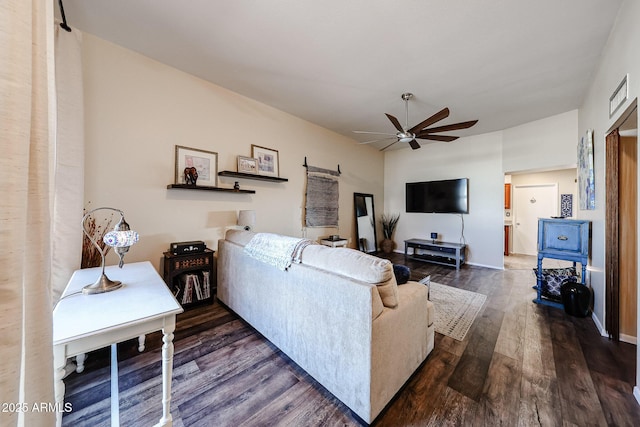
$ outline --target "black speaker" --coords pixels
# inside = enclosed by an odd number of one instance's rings
[[[200,253],[204,252],[206,248],[206,244],[202,241],[188,241],[184,242],[177,242],[171,243],[169,251],[174,255],[178,255],[196,253]]]
[[[567,280],[561,285],[561,296],[565,312],[570,315],[577,317],[586,317],[590,314],[590,310],[592,297],[592,291],[588,286]]]

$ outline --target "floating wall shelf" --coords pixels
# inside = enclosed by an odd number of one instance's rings
[[[198,190],[209,191],[226,192],[235,193],[254,194],[256,190],[245,190],[241,189],[225,188],[206,186],[202,186],[182,184],[169,184],[166,189],[181,189]]]
[[[241,178],[257,180],[276,182],[287,182],[289,179],[284,178],[261,175],[252,174],[244,173],[229,171],[222,171],[217,174],[220,176],[226,177]]]

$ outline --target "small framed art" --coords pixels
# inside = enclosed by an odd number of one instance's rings
[[[252,157],[258,159],[258,174],[261,175],[279,177],[279,154],[277,150],[270,149],[252,144],[251,146],[252,150]]]
[[[256,174],[258,173],[258,159],[251,157],[241,156],[237,156],[237,172],[241,173]]]
[[[198,185],[217,187],[218,159],[218,153],[204,150],[175,145],[175,184],[195,184],[195,180],[191,181],[193,178],[192,168],[195,168],[197,175],[195,176]]]

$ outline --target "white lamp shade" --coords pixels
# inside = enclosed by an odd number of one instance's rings
[[[240,210],[238,216],[238,220],[237,224],[242,227],[246,230],[251,230],[255,225],[256,215],[254,210]]]

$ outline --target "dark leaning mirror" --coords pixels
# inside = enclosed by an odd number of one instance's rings
[[[377,239],[375,225],[375,218],[373,196],[372,194],[358,193],[354,193],[354,208],[356,223],[356,228],[357,246],[359,250],[369,253],[376,251],[377,244],[376,246]]]

